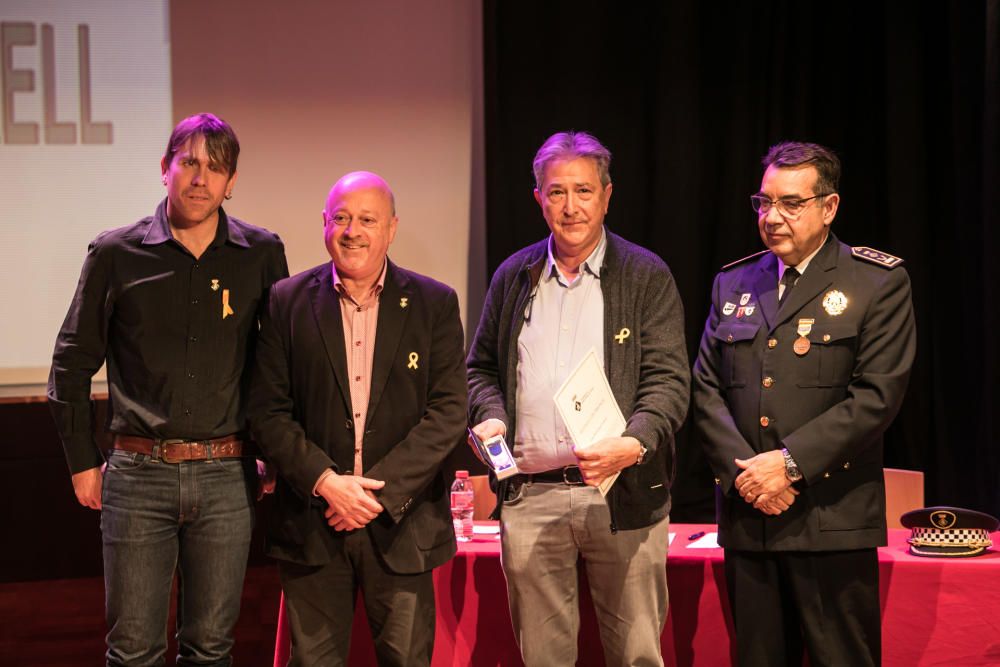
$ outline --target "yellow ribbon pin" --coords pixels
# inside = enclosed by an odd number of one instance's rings
[[[400,307],[402,308],[406,308],[408,304],[408,298],[403,296],[400,300]]]
[[[234,311],[229,304],[229,296],[230,292],[229,289],[223,289],[222,296],[222,320],[229,316],[234,315]]]
[[[419,359],[419,355],[415,352],[411,352],[408,356],[409,362],[407,366],[408,369],[417,369],[418,365],[417,363]]]
[[[618,334],[614,336],[615,339],[620,345],[624,343],[625,339],[629,338],[630,334],[630,329],[623,327]]]

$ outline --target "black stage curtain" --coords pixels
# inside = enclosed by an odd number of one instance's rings
[[[928,504],[950,504],[1000,514],[1000,451],[997,422],[998,264],[997,231],[1000,221],[1000,0],[955,0],[951,2],[748,2],[732,4],[684,0],[654,3],[484,1],[488,273],[512,252],[548,232],[532,195],[531,159],[540,144],[553,132],[566,129],[589,130],[611,148],[614,189],[608,227],[660,254],[673,269],[685,304],[687,344],[693,361],[708,305],[712,278],[721,265],[762,249],[748,197],[760,186],[760,156],[781,139],[816,141],[838,150],[844,164],[841,207],[833,229],[848,244],[871,246],[905,258],[913,283],[920,347],[903,410],[886,436],[886,465],[925,471]],[[674,520],[711,519],[712,479],[690,427],[680,434]]]

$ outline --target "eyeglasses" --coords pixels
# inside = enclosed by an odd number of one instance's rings
[[[825,193],[806,198],[781,198],[777,200],[771,200],[768,196],[757,194],[750,197],[752,209],[760,215],[767,215],[770,211],[772,207],[777,207],[778,212],[784,217],[791,219],[797,219],[804,211],[807,207],[809,201],[826,196],[834,193]]]

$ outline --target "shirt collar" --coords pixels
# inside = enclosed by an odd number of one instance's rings
[[[338,273],[336,268],[335,263],[331,262],[331,270],[332,284],[336,292],[341,295],[351,298]],[[384,287],[387,271],[388,260],[384,258],[383,266],[378,279],[370,291],[370,296],[376,296],[380,294]]]
[[[157,245],[173,239],[166,211],[167,207],[166,197],[158,206],[153,216],[151,224],[142,241],[143,245]],[[215,238],[209,247],[216,247],[228,241],[242,247],[249,247],[249,243],[242,231],[233,221],[229,219],[222,207],[218,209],[219,217]]]
[[[826,240],[815,250],[806,257],[794,267],[798,272],[800,276],[804,274],[808,265],[824,246],[829,238],[829,232]],[[779,258],[778,263],[778,278],[779,284],[787,268],[786,264]]]
[[[592,252],[581,265],[581,272],[586,271],[598,278],[600,278],[602,268],[607,248],[607,236],[606,229],[602,227],[602,234],[599,242]],[[558,276],[559,274],[554,255],[554,240],[552,235],[550,234],[547,244],[547,255],[545,267],[541,279],[546,280]]]

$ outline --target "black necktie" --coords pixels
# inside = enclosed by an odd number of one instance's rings
[[[794,267],[787,267],[781,279],[780,284],[785,286],[781,296],[778,303],[782,303],[788,296],[801,274]]]

